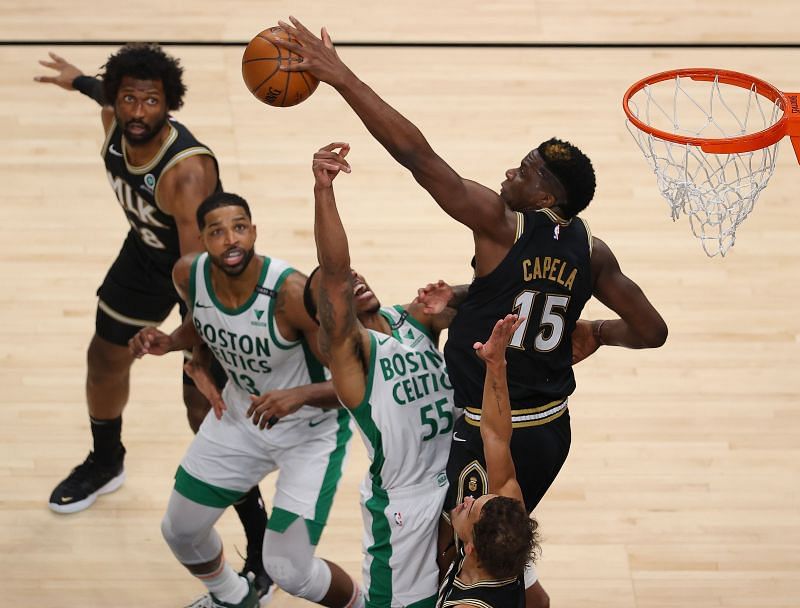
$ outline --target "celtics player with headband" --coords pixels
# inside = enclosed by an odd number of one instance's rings
[[[214,415],[207,416],[180,464],[161,531],[176,557],[210,591],[192,607],[253,608],[259,604],[256,589],[226,563],[214,524],[226,509],[268,474],[278,470],[273,507],[263,545],[264,566],[275,582],[285,592],[333,608],[362,606],[360,589],[339,566],[314,556],[340,479],[348,442],[352,435],[349,415],[339,405],[317,356],[317,326],[304,311],[303,296],[306,277],[281,260],[255,254],[256,231],[247,202],[235,194],[218,192],[207,198],[196,211],[205,253],[182,257],[173,270],[175,286],[188,305],[192,316],[170,336],[152,327],[141,331],[130,344],[136,356],[164,354],[196,343],[205,345],[186,368],[212,404]],[[211,350],[230,378],[221,395],[208,373],[206,365]]]
[[[329,367],[338,399],[351,412],[367,448],[371,465],[361,487],[365,551],[362,572],[368,608],[410,607],[434,608],[438,586],[438,567],[436,561],[436,532],[447,485],[445,470],[454,420],[452,391],[443,358],[435,345],[442,320],[424,313],[422,304],[414,303],[406,307],[383,308],[363,278],[351,269],[347,237],[336,206],[332,182],[340,171],[351,172],[346,160],[349,144],[331,143],[314,154],[315,236],[320,267],[310,287],[320,325],[320,347]]]

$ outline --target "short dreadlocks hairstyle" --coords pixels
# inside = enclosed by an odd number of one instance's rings
[[[558,179],[566,191],[567,201],[559,203],[559,207],[568,218],[572,218],[586,208],[594,196],[596,185],[595,173],[591,161],[580,149],[570,143],[552,137],[539,145],[537,149],[546,166]]]
[[[144,43],[128,44],[109,57],[106,63],[103,67],[104,71],[101,75],[103,81],[104,95],[108,103],[114,104],[122,79],[126,76],[141,80],[158,80],[162,82],[165,94],[167,106],[170,111],[176,111],[182,107],[186,88],[182,80],[183,70],[178,59],[167,54],[156,44]]]
[[[201,231],[205,229],[206,223],[206,215],[212,211],[222,207],[235,206],[242,208],[247,218],[252,221],[251,210],[246,200],[240,196],[232,193],[219,191],[213,193],[201,202],[196,211],[196,219],[198,226]]]
[[[538,554],[539,549],[537,529],[539,524],[527,514],[522,503],[509,497],[498,496],[487,501],[484,505],[479,518],[473,527],[473,540],[479,565],[496,580],[521,576],[528,560]]]

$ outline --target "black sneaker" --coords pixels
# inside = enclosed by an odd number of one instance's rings
[[[59,483],[53,491],[49,500],[49,507],[54,511],[60,513],[74,513],[85,509],[92,505],[98,496],[115,491],[121,486],[125,479],[125,475],[123,465],[124,449],[118,462],[113,467],[103,466],[95,462],[94,453],[90,452],[85,461],[72,470],[68,477]]]
[[[276,586],[264,568],[260,556],[256,559],[247,559],[242,570],[239,574],[247,579],[251,581],[257,593],[260,607],[265,607],[271,599],[275,591]]]

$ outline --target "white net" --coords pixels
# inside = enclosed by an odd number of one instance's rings
[[[755,151],[730,154],[710,154],[691,144],[669,142],[639,129],[628,120],[627,126],[657,177],[659,190],[670,206],[673,221],[687,214],[694,235],[699,238],[707,256],[724,255],[734,245],[737,228],[752,211],[759,194],[767,185],[775,166],[778,143]],[[644,123],[659,130],[684,136],[714,139],[737,137],[758,132],[768,128],[780,120],[784,112],[778,103],[760,94],[755,83],[749,89],[722,83],[716,78],[712,81],[695,81],[687,77],[676,77],[651,85],[646,85],[629,99],[629,108],[634,116]]]

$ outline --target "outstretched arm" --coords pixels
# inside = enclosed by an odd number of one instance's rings
[[[55,74],[33,77],[36,82],[54,84],[68,91],[77,90],[98,103],[103,109],[101,115],[104,128],[107,132],[113,120],[113,109],[110,101],[105,99],[103,84],[99,78],[84,75],[82,71],[62,57],[52,52],[48,52],[50,60],[40,60],[38,64],[56,71]]]
[[[319,340],[323,358],[331,371],[336,392],[342,403],[348,407],[357,407],[363,399],[366,388],[366,373],[369,357],[369,335],[357,319],[353,296],[352,275],[347,237],[337,209],[333,188],[333,180],[340,171],[351,172],[345,157],[349,151],[349,145],[344,143],[332,143],[320,149],[314,156],[312,167],[315,179],[314,195],[315,199],[315,220],[314,231],[319,264],[318,313],[320,328]]]
[[[509,212],[497,193],[473,181],[464,179],[440,157],[436,154],[418,128],[383,100],[345,65],[337,55],[330,37],[324,27],[319,39],[293,16],[290,24],[281,21],[279,25],[297,39],[297,43],[274,39],[275,44],[288,49],[302,56],[304,60],[281,68],[287,71],[308,71],[320,80],[332,85],[353,109],[373,136],[401,164],[409,170],[420,185],[427,190],[445,212],[480,235],[498,243],[512,244],[514,236],[513,213]]]
[[[474,347],[477,354],[486,364],[486,372],[482,405],[480,431],[484,446],[484,452],[489,483],[489,492],[516,499],[524,503],[522,492],[516,478],[515,468],[511,454],[510,445],[512,433],[511,410],[508,390],[505,351],[510,339],[523,320],[516,315],[510,314],[496,323],[490,336],[486,343],[475,342]]]

